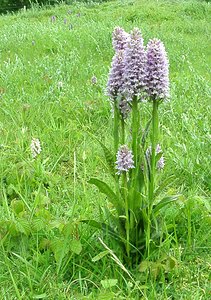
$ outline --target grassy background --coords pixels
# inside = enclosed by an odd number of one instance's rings
[[[210,105],[211,91],[210,87],[211,41],[211,6],[204,1],[144,1],[117,1],[102,3],[63,5],[50,9],[39,9],[35,7],[28,11],[0,17],[0,145],[1,165],[0,232],[2,252],[0,256],[0,291],[1,299],[142,299],[209,299],[208,277],[210,265],[210,240],[209,225],[211,177],[210,170]],[[148,274],[132,271],[133,282],[108,255],[95,264],[90,260],[104,249],[97,239],[98,235],[84,225],[78,225],[77,219],[99,216],[99,207],[106,199],[86,182],[92,175],[107,179],[101,147],[90,138],[90,132],[109,146],[112,142],[112,122],[109,102],[104,92],[111,60],[113,55],[111,36],[113,28],[118,25],[129,31],[135,26],[141,28],[146,43],[150,38],[157,37],[164,42],[169,56],[171,84],[171,101],[161,106],[160,115],[162,127],[161,142],[166,162],[163,179],[174,174],[176,179],[167,193],[182,193],[180,201],[165,212],[166,225],[164,229],[166,240],[162,240],[156,259],[170,252],[177,261],[175,268],[168,273],[162,272],[155,278]],[[75,236],[80,236],[82,250],[79,255],[66,249],[68,229]],[[30,145],[32,137],[40,138],[43,153],[37,161],[31,160]],[[14,206],[17,200],[21,200],[26,208],[23,214],[17,214]],[[115,287],[105,287],[100,280],[119,279]],[[93,75],[99,80],[95,86],[90,82]],[[143,108],[145,119],[149,112],[149,105]],[[56,21],[52,23],[51,16],[56,16]],[[63,249],[63,255],[57,249]]]

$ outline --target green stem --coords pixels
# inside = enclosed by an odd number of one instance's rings
[[[138,150],[138,136],[140,121],[140,119],[138,107],[138,101],[137,97],[134,97],[132,104],[132,149],[134,157],[134,162],[136,167],[137,166]]]
[[[125,123],[123,118],[121,118],[121,129],[122,133],[121,140],[121,144],[124,145],[125,143]]]
[[[130,257],[130,226],[129,213],[129,209],[127,193],[127,177],[126,172],[123,172],[122,176],[123,182],[123,189],[125,204],[125,210],[126,222],[125,226],[126,232],[126,250],[128,258]]]
[[[151,149],[150,170],[149,182],[148,193],[149,191],[149,196],[148,201],[149,199],[148,210],[148,215],[147,236],[147,243],[148,257],[150,253],[150,248],[151,228],[151,218],[152,210],[154,199],[155,182],[156,164],[156,150],[158,138],[158,127],[159,123],[158,116],[158,103],[155,99],[153,102],[152,121],[152,135],[151,144],[152,142]]]
[[[151,160],[150,166],[151,168],[150,172],[149,187],[149,198],[150,206],[154,205],[153,204],[154,196],[155,182],[156,164],[156,149],[158,141],[158,126],[159,122],[158,117],[158,102],[154,100],[153,103],[152,122],[152,136]]]
[[[114,150],[115,156],[118,150],[119,144],[119,111],[116,103],[114,103],[114,132],[113,130],[114,138]]]

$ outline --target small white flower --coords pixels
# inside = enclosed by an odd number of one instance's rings
[[[34,158],[38,157],[36,156],[39,155],[41,152],[42,151],[39,139],[35,138],[32,138],[32,141],[30,147],[31,147],[32,157]]]
[[[59,89],[62,89],[63,87],[63,82],[61,81],[59,81],[57,85]]]
[[[26,127],[22,127],[21,130],[22,134],[25,134],[28,130],[28,128]]]

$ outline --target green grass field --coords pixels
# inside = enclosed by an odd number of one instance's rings
[[[210,164],[211,160],[211,130],[210,126],[211,100],[210,70],[211,60],[211,5],[205,1],[178,1],[133,0],[85,4],[61,5],[48,9],[35,7],[30,10],[0,17],[0,153],[1,157],[0,172],[1,187],[0,202],[0,299],[97,299],[101,300],[120,299],[167,299],[208,300],[211,296],[210,274],[211,270],[211,243],[210,220],[211,204],[210,200],[211,180]],[[112,32],[115,26],[122,26],[127,32],[138,26],[142,31],[146,44],[150,38],[157,37],[164,41],[170,62],[171,100],[160,107],[161,141],[166,163],[162,179],[175,175],[171,185],[166,190],[166,195],[180,194],[179,200],[161,212],[161,218],[165,220],[160,246],[148,259],[155,262],[149,272],[124,266],[112,254],[119,255],[116,245],[100,232],[80,223],[81,219],[102,219],[102,207],[107,203],[105,197],[87,182],[92,175],[110,181],[106,173],[102,150],[92,136],[112,147],[112,120],[109,101],[104,93],[113,52],[111,41]],[[36,160],[32,159],[30,147],[32,138],[40,138],[42,152]],[[106,249],[99,238],[113,251],[101,258],[95,256]],[[91,84],[92,75],[97,77],[97,84]],[[146,119],[149,113],[147,105],[145,111]],[[52,15],[57,19],[52,22]]]

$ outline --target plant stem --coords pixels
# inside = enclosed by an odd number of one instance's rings
[[[114,150],[115,156],[118,150],[119,144],[119,111],[116,103],[114,103],[114,132],[113,130],[114,138]]]
[[[154,205],[153,204],[154,196],[155,182],[156,164],[156,151],[158,136],[158,123],[159,125],[158,116],[158,102],[154,100],[153,103],[152,122],[152,137],[151,144],[152,142],[151,155],[151,161],[150,165],[151,169],[150,171],[149,188],[149,196],[150,206]]]
[[[150,173],[149,180],[149,186],[148,191],[149,195],[148,200],[149,201],[148,206],[148,216],[147,235],[147,241],[146,239],[148,255],[149,257],[150,253],[150,248],[151,228],[151,216],[154,198],[155,183],[156,163],[156,149],[158,137],[158,126],[159,122],[158,117],[158,101],[154,100],[153,102],[152,121],[152,133],[151,144],[152,142],[151,149],[150,170],[149,175]]]
[[[121,140],[121,144],[124,145],[125,143],[125,122],[122,116],[121,118],[121,129],[122,133]]]
[[[127,177],[126,172],[123,172],[122,176],[123,182],[123,189],[125,204],[125,208],[126,224],[125,228],[126,230],[126,250],[128,258],[130,257],[130,226],[129,213],[128,196],[126,192],[127,190]]]
[[[132,107],[132,149],[134,157],[134,162],[136,167],[137,165],[138,147],[138,135],[140,122],[140,118],[138,108],[138,101],[137,97],[135,97],[133,98]]]

